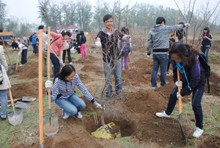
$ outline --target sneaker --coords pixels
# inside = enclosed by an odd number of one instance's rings
[[[198,127],[196,127],[196,129],[193,134],[193,137],[198,138],[202,135],[204,130],[203,130]]]
[[[161,112],[157,112],[156,115],[157,117],[164,118],[170,118],[170,115],[167,115],[165,111]]]
[[[82,119],[83,116],[82,116],[81,112],[78,112],[76,116],[78,119]]]
[[[70,115],[63,111],[63,114],[61,118],[65,120],[65,119],[69,118]]]
[[[2,120],[6,120],[7,118],[7,116],[0,116],[1,121]]]
[[[152,90],[156,90],[158,88],[156,87],[152,87],[151,86]]]

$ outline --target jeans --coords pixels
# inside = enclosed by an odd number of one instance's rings
[[[127,53],[125,54],[121,57],[122,67],[123,69],[123,63],[124,65],[125,70],[128,70],[128,60],[129,56],[128,58],[129,54]]]
[[[80,49],[82,57],[83,58],[87,57],[86,56],[86,44],[81,44]]]
[[[7,90],[0,90],[0,100],[2,111],[1,109],[0,115],[2,118],[6,118],[7,114],[8,103]]]
[[[77,96],[75,95],[70,96],[69,98],[65,98],[65,99],[61,97],[62,98],[55,99],[55,103],[61,108],[63,109],[66,114],[67,112],[67,114],[72,116],[77,115],[77,113],[86,107],[86,105],[84,101]]]
[[[111,96],[112,94],[112,73],[113,73],[115,78],[115,82],[116,94],[120,94],[122,91],[122,72],[121,59],[118,59],[116,63],[115,63],[116,65],[114,67],[110,66],[110,63],[103,62],[104,71],[105,79],[105,89],[106,95]]]
[[[72,62],[71,54],[70,49],[71,48],[64,50],[63,53],[63,61],[65,64],[66,52],[67,54],[69,64],[71,62]]]
[[[53,74],[55,78],[59,73],[60,71],[60,63],[58,58],[52,53],[50,53],[50,58],[52,63],[54,67],[53,66],[54,69],[54,71]]]
[[[208,55],[210,47],[211,46],[201,46],[201,50],[204,54],[206,58],[206,59],[208,63]]]
[[[160,66],[160,76],[161,86],[167,85],[166,84],[166,74],[168,62],[168,55],[166,54],[153,54],[153,66],[151,79],[151,83],[152,87],[157,87],[157,77],[158,69]]]
[[[32,44],[33,49],[33,53],[36,54],[38,53],[38,45],[36,44]]]
[[[197,87],[197,88],[193,90],[192,103],[192,109],[193,109],[196,121],[196,127],[200,127],[198,128],[203,129],[203,113],[201,103],[202,98],[204,91],[204,86],[201,86]],[[175,106],[178,99],[177,100],[177,95],[178,89],[176,86],[172,91],[171,95],[170,96],[167,108],[165,112],[166,112],[166,114],[170,115],[172,112]]]
[[[21,64],[26,64],[27,62],[27,56],[28,50],[22,50],[21,57]]]

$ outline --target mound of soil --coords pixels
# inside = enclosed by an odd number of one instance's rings
[[[84,84],[88,83],[94,80],[95,79],[90,78],[87,74],[79,74],[79,76],[81,80]]]
[[[97,58],[90,55],[88,55],[84,58],[85,59],[81,58],[77,61],[75,62],[78,63],[92,63],[98,60]]]
[[[38,63],[36,62],[29,62],[23,66],[21,72],[19,72],[18,80],[19,79],[26,79],[37,78],[38,76]]]
[[[220,148],[220,137],[213,136],[215,137],[211,136],[213,137],[209,137],[202,142],[198,147],[199,148]]]
[[[151,74],[152,68],[153,63],[151,61],[147,60],[147,58],[143,59],[140,59],[137,61],[131,64],[130,64],[132,68],[133,68],[139,72],[139,73],[144,74]]]
[[[95,72],[97,74],[103,74],[102,70],[103,69],[98,67],[98,66],[90,64],[85,64],[83,68],[82,67],[81,71],[86,72]]]
[[[209,79],[210,83],[209,81],[210,85],[210,94],[216,96],[220,96],[220,88],[219,81],[220,83],[220,78],[216,73],[212,72],[210,78]],[[206,92],[208,92],[208,89],[206,85],[205,90],[206,88]]]
[[[14,84],[12,87],[12,91],[14,99],[15,98],[21,98],[22,96],[26,96],[37,97],[38,95],[38,81],[32,81],[34,82],[26,83]]]

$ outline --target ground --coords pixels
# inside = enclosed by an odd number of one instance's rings
[[[164,147],[216,147],[220,147],[220,124],[219,105],[220,107],[219,93],[217,88],[220,80],[219,74],[218,64],[220,64],[220,60],[212,60],[220,56],[220,52],[211,52],[211,57],[210,62],[214,70],[210,78],[211,90],[210,95],[206,92],[203,98],[204,121],[205,131],[203,136],[199,139],[195,139],[191,136],[194,129],[194,116],[191,109],[190,96],[184,98],[183,113],[183,128],[187,138],[187,143],[185,144],[181,137],[178,116],[178,112],[176,107],[171,119],[160,119],[155,116],[156,112],[164,110],[167,104],[169,95],[174,85],[171,75],[167,77],[167,85],[164,87],[160,87],[156,90],[151,90],[150,84],[152,59],[147,59],[145,53],[145,49],[138,48],[133,50],[130,56],[129,67],[128,71],[123,71],[122,77],[123,79],[123,100],[117,100],[114,95],[111,100],[107,101],[100,97],[104,82],[101,58],[101,54],[96,48],[83,60],[76,54],[72,55],[74,59],[74,65],[79,75],[91,94],[95,96],[99,102],[105,104],[106,108],[104,115],[105,123],[113,122],[121,128],[122,137],[114,140],[97,139],[90,134],[101,126],[100,117],[102,112],[94,107],[90,102],[83,98],[87,105],[86,109],[82,111],[84,118],[80,120],[73,117],[64,120],[60,119],[61,111],[53,102],[52,107],[53,117],[59,117],[59,131],[56,135],[49,137],[45,136],[44,143],[44,148],[82,148],[89,147],[104,148],[151,147],[155,148]],[[37,101],[29,103],[30,108],[23,110],[24,116],[24,120],[21,125],[14,127],[5,122],[0,121],[1,134],[0,141],[0,145],[13,148],[18,147],[27,148],[31,147],[35,148],[39,147],[38,111]],[[13,98],[19,98],[23,96],[27,96],[38,97],[38,71],[37,58],[29,51],[28,63],[10,76],[12,84]],[[47,99],[45,95],[44,104],[44,111],[45,119],[48,114],[47,107]],[[15,51],[12,51],[8,54],[14,54]],[[82,95],[78,90],[77,94]],[[11,65],[12,69],[16,65]]]

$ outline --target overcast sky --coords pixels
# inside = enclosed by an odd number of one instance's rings
[[[26,22],[33,23],[31,22],[40,23],[40,19],[38,17],[38,0],[3,0],[1,1],[7,5],[7,17],[13,17],[21,19]],[[130,1],[131,1],[130,5],[134,5],[135,2],[141,3],[142,2],[152,4],[156,6],[162,5],[165,7],[170,7],[176,9],[177,9],[175,4],[173,0],[121,0],[122,4],[126,4]],[[199,7],[203,4],[201,3],[208,0],[198,0],[196,2],[197,5],[195,6]],[[94,6],[96,5],[97,1],[98,0],[86,0],[89,2]],[[211,2],[211,6],[214,7],[218,0],[209,0]],[[177,0],[175,1],[180,2],[179,6],[183,6],[182,2],[184,1],[182,0]],[[57,2],[66,1],[70,1],[68,0],[50,0],[53,1]],[[184,0],[186,2],[190,0]],[[107,0],[102,0],[105,1]],[[73,1],[75,0],[71,0]],[[113,1],[115,0],[111,0]]]

